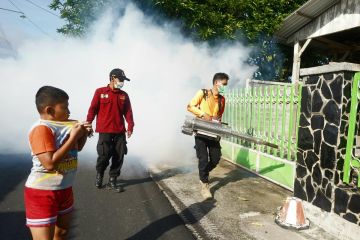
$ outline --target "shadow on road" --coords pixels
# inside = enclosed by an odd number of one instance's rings
[[[30,233],[28,229],[25,225],[25,213],[23,212],[1,212],[0,215],[0,233],[1,239],[12,240],[17,240],[30,239]]]
[[[23,203],[23,185],[30,171],[32,164],[30,157],[26,154],[0,154],[0,230],[0,238],[8,240],[17,240],[30,239],[30,233],[28,229],[25,225],[25,215]]]
[[[30,239],[30,233],[29,229],[25,226],[25,213],[23,212],[4,212],[6,213],[1,212],[0,215],[0,233],[1,239],[11,240],[12,239]]]
[[[213,194],[218,190],[223,187],[232,182],[236,182],[247,178],[256,178],[258,177],[254,174],[250,172],[237,168],[233,169],[233,170],[226,174],[226,176],[222,178],[216,177],[214,177],[210,178],[210,182],[218,182],[217,184],[211,187],[211,189],[210,189]]]
[[[140,184],[148,182],[152,182],[153,180],[152,181],[151,177],[146,177],[148,178],[131,179],[123,180],[124,179],[120,179],[116,182],[119,184],[125,189],[127,187],[133,185]]]
[[[8,155],[0,154],[0,173],[1,171],[0,178],[0,202],[10,193],[25,179],[26,179],[30,171],[32,164],[30,157],[26,154],[14,154]]]
[[[194,203],[188,207],[178,214],[175,213],[162,218],[152,223],[145,227],[137,233],[126,239],[131,240],[154,240],[159,238],[165,233],[171,229],[184,224],[184,222],[179,218],[179,214],[185,221],[186,224],[196,224],[205,216],[215,207],[215,201],[204,201],[202,202]]]
[[[177,175],[182,174],[187,174],[197,170],[196,169],[197,167],[195,166],[187,165],[185,166],[174,167],[157,172],[153,171],[152,170],[151,175],[152,179],[156,182],[159,182],[168,178],[171,178]]]

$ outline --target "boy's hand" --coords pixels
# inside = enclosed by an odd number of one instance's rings
[[[93,131],[92,124],[86,121],[81,124],[85,127],[87,136],[90,137],[94,136],[93,135]]]
[[[80,138],[82,136],[86,133],[86,128],[82,125],[84,124],[78,123],[76,123],[72,129],[70,133],[70,137],[74,137],[76,139]]]

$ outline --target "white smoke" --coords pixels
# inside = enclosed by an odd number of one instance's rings
[[[96,88],[104,86],[108,83],[108,74],[111,69],[117,67],[122,68],[131,81],[125,83],[124,89],[129,95],[132,103],[135,123],[134,134],[128,141],[129,155],[138,157],[149,163],[172,161],[182,162],[194,157],[193,138],[181,134],[180,128],[186,114],[186,105],[198,89],[212,87],[212,75],[217,72],[229,73],[232,83],[236,81],[241,84],[256,70],[245,63],[250,51],[240,44],[226,45],[211,49],[205,44],[196,44],[182,36],[174,25],[168,24],[164,27],[157,26],[132,4],[128,4],[122,17],[114,17],[109,11],[97,22],[89,35],[83,39],[74,39],[56,40],[50,39],[26,41],[18,50],[17,58],[0,59],[0,84],[1,88],[0,103],[1,118],[0,143],[0,153],[29,152],[27,138],[29,128],[39,117],[34,104],[35,93],[42,85],[50,85],[64,89],[69,95],[71,118],[85,120],[90,102]],[[97,136],[88,140],[84,151],[95,156]]]

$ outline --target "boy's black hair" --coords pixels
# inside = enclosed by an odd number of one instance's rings
[[[222,80],[224,79],[229,80],[229,78],[228,74],[219,72],[220,73],[216,73],[213,78],[213,84],[215,84],[215,81],[218,80]]]
[[[68,100],[69,98],[68,94],[63,90],[55,87],[49,86],[43,86],[37,91],[35,99],[36,106],[39,113],[42,113],[43,111],[46,106],[53,106],[56,104],[64,102]]]

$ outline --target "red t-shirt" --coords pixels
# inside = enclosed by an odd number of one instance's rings
[[[95,92],[89,110],[88,109],[87,121],[92,122],[97,115],[96,130],[94,131],[101,133],[122,133],[126,132],[126,126],[125,128],[124,117],[127,123],[127,130],[132,133],[134,125],[132,110],[130,100],[128,94],[122,90],[112,89],[108,86],[106,87],[98,88]]]

